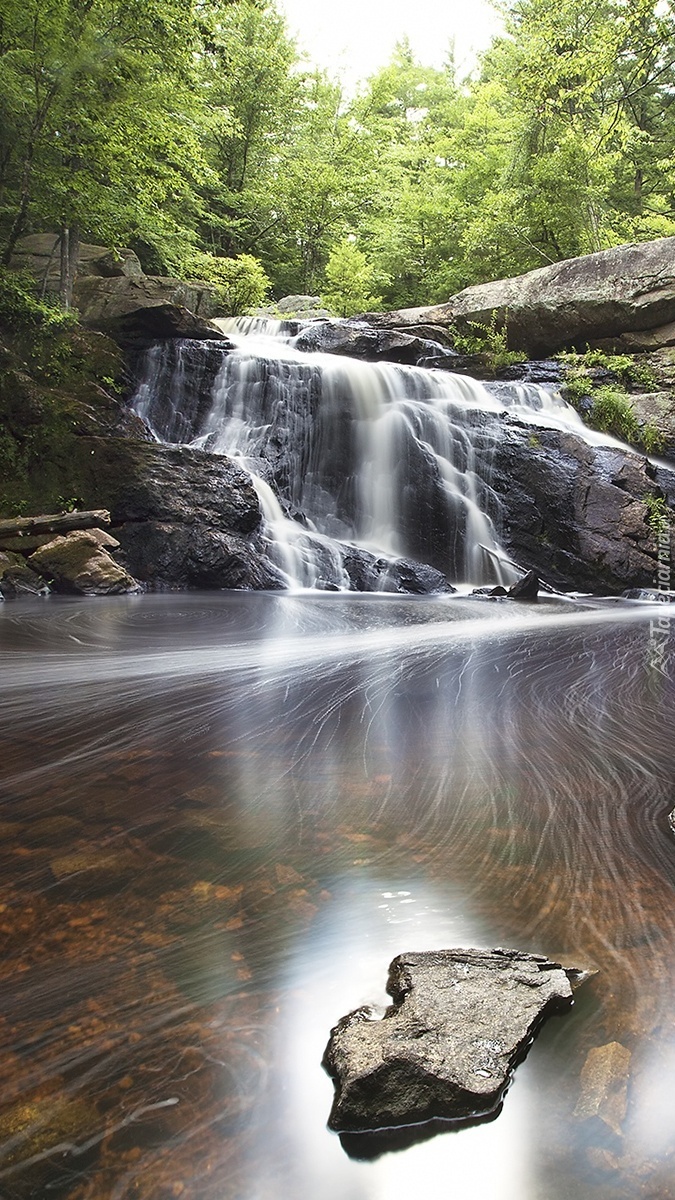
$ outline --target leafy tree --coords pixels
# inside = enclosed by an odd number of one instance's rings
[[[270,282],[259,260],[250,255],[242,254],[234,258],[217,257],[203,252],[197,252],[192,254],[188,262],[189,273],[196,278],[218,284],[217,298],[223,310],[223,315],[232,316],[242,315],[250,309],[262,305],[267,297],[270,287]]]
[[[381,305],[381,298],[374,295],[372,290],[375,285],[376,271],[369,263],[364,253],[349,239],[345,239],[332,249],[325,270],[327,288],[322,298],[325,307],[344,317],[368,310],[376,310]]]

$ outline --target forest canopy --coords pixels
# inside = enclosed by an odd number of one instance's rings
[[[348,96],[338,81],[305,65],[273,0],[2,0],[0,7],[0,253],[7,264],[20,237],[37,230],[70,231],[75,238],[136,249],[147,272],[225,279],[230,269],[209,260],[243,258],[275,294],[324,293],[339,311],[437,302],[468,285],[625,242],[675,234],[675,22],[671,0],[504,0],[504,27],[468,79],[459,78],[450,54],[442,70],[422,66],[404,41],[387,64]]]

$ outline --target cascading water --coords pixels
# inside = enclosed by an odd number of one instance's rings
[[[512,582],[516,575],[498,545],[499,503],[490,485],[492,456],[499,433],[499,418],[509,409],[556,424],[578,419],[556,393],[535,384],[501,384],[492,389],[471,379],[446,372],[298,351],[292,344],[300,323],[239,318],[218,323],[235,345],[234,350],[213,342],[165,342],[149,351],[133,405],[159,440],[196,446],[235,458],[250,471],[265,520],[264,535],[270,555],[286,576],[290,587],[350,587],[345,560],[357,546],[387,561],[406,557],[434,566],[455,583]]]

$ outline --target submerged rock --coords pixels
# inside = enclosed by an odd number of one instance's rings
[[[390,964],[387,991],[394,1001],[381,1020],[374,1019],[370,1010],[362,1007],[341,1019],[332,1031],[322,1064],[336,1083],[336,1093],[328,1124],[336,1131],[366,1131],[424,1122],[438,1118],[464,1120],[493,1112],[498,1108],[515,1065],[523,1057],[537,1028],[550,1013],[568,1008],[572,1002],[571,980],[580,974],[539,956],[512,950],[458,949],[400,955]]]
[[[574,1111],[576,1117],[582,1119],[598,1119],[618,1137],[622,1136],[622,1124],[626,1116],[628,1081],[631,1058],[631,1052],[617,1041],[589,1050],[581,1075],[581,1094]]]

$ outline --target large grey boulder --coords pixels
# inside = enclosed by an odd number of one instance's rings
[[[555,263],[516,277],[467,287],[444,304],[370,316],[373,322],[391,328],[408,328],[423,324],[453,325],[461,331],[475,332],[475,325],[489,325],[494,315],[499,323],[507,323],[509,345],[537,358],[574,344],[584,349],[586,343],[638,331],[653,330],[675,321],[675,236],[648,242],[618,246],[604,251]],[[662,332],[656,344],[664,344]]]
[[[456,356],[453,351],[446,349],[439,343],[421,336],[416,336],[396,330],[383,330],[374,328],[364,322],[341,320],[316,321],[301,331],[295,340],[295,347],[302,352],[319,352],[353,357],[366,361],[386,361],[407,365],[416,365],[433,360],[434,367],[443,359],[442,365],[453,368]]]
[[[568,1008],[572,1002],[572,978],[579,978],[579,971],[567,970],[541,956],[512,950],[453,950],[411,953],[399,956],[390,964],[387,991],[394,1001],[381,1020],[374,1019],[370,1009],[361,1008],[341,1019],[332,1031],[323,1061],[337,1088],[329,1120],[330,1127],[340,1132],[375,1130],[442,1118],[460,1120],[496,1111],[516,1063],[525,1055],[532,1037],[548,1014]]]
[[[205,283],[187,283],[171,278],[143,276],[136,279],[126,276],[107,278],[86,276],[75,281],[73,299],[81,320],[87,326],[105,331],[130,342],[171,337],[223,340],[226,336],[209,320],[219,312],[214,287]]]
[[[28,559],[29,566],[45,580],[54,591],[91,596],[96,595],[113,595],[140,591],[139,584],[112,556],[111,552],[119,548],[119,542],[101,529],[74,531],[58,537],[35,551]]]
[[[135,252],[127,248],[117,249],[81,242],[78,247],[72,302],[83,324],[94,329],[104,330],[126,343],[145,342],[157,339],[177,337],[222,340],[225,335],[209,321],[221,311],[215,286],[203,281],[184,281],[170,277],[146,275]],[[18,242],[10,264],[13,270],[27,270],[47,293],[58,293],[60,284],[60,241],[58,233],[31,234]]]
[[[12,270],[27,270],[47,292],[58,292],[60,284],[60,236],[55,233],[27,235],[17,243],[10,264]],[[122,277],[139,280],[145,276],[136,252],[126,248],[116,249],[82,242],[78,244],[77,263],[77,275],[109,278]]]

